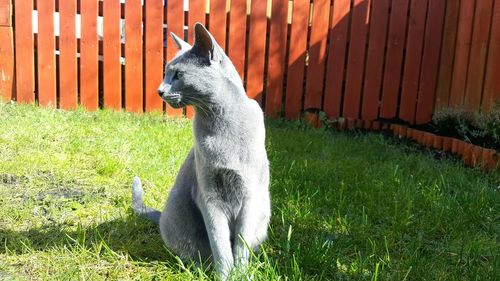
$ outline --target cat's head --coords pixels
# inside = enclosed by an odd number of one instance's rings
[[[159,96],[171,106],[175,108],[183,107],[187,105],[202,106],[212,102],[216,99],[222,85],[228,81],[237,80],[241,85],[241,81],[229,59],[210,33],[206,29],[202,24],[196,23],[194,27],[195,40],[193,46],[184,41],[171,32],[171,36],[179,50],[175,57],[166,66],[164,78],[158,89]]]

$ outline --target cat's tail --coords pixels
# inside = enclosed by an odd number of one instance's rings
[[[160,216],[161,216],[161,212],[155,209],[146,206],[143,202],[143,194],[144,192],[142,188],[142,184],[140,178],[136,176],[133,180],[132,191],[132,208],[136,214],[157,224],[159,224]]]

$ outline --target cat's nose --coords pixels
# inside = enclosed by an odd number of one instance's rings
[[[161,98],[164,92],[160,89],[158,89],[158,93]]]

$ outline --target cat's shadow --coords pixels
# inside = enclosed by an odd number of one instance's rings
[[[46,225],[40,228],[34,228],[24,231],[16,231],[0,228],[0,254],[13,253],[20,253],[28,251],[38,251],[45,252],[55,248],[65,248],[81,250],[83,248],[91,252],[97,252],[101,254],[106,251],[110,250],[115,253],[122,254],[128,254],[133,260],[138,261],[151,262],[155,261],[176,263],[175,257],[166,249],[162,240],[157,226],[134,216],[127,217],[110,220],[94,226],[87,226],[71,227],[56,224]]]

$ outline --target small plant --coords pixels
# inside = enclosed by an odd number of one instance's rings
[[[435,113],[432,120],[434,128],[441,134],[448,136],[460,138],[469,142],[474,142],[481,141],[485,136],[485,131],[486,117],[481,113],[471,111],[461,107],[457,108],[445,108]]]
[[[485,121],[485,134],[490,141],[492,146],[496,149],[500,149],[500,103],[497,103],[492,110],[488,115]]]

